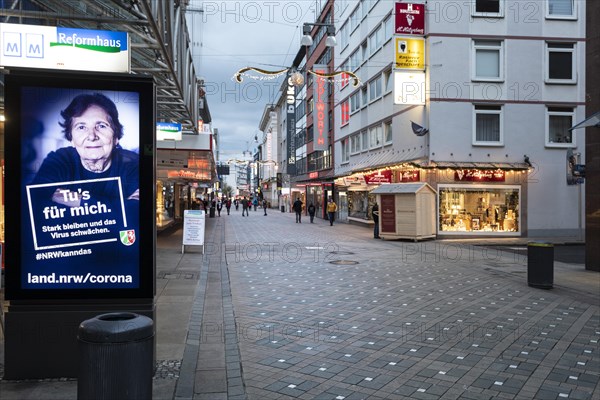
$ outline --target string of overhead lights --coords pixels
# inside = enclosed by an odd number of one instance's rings
[[[232,79],[238,83],[243,82],[243,78],[245,77],[256,80],[271,80],[275,79],[289,71],[289,68],[275,71],[270,71],[253,67],[244,67],[236,72],[233,76]],[[323,78],[332,83],[344,83],[351,79],[353,87],[357,87],[361,85],[361,82],[357,75],[349,71],[336,71],[332,73],[324,73],[308,70],[307,73]],[[297,77],[292,81],[298,86],[303,84],[304,80]],[[265,76],[257,76],[248,73],[248,71],[253,71]],[[296,70],[295,74],[300,74]],[[341,75],[341,78],[335,78]]]

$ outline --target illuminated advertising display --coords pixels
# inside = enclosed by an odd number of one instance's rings
[[[151,78],[131,75],[104,75],[79,73],[12,71],[5,76],[6,98],[6,160],[7,168],[6,187],[12,194],[7,200],[6,234],[7,276],[6,295],[7,299],[152,298],[154,291],[154,152],[155,142],[154,85]]]
[[[120,72],[125,73],[130,71],[131,57],[129,38],[127,32],[110,31],[36,25],[0,23],[0,65],[7,67],[44,68],[66,70],[109,72]]]
[[[394,104],[415,105],[424,105],[426,100],[425,72],[421,71],[394,71],[394,81],[393,92]]]
[[[329,115],[327,83],[327,79],[314,74],[313,87],[313,100],[314,104],[313,115],[313,127],[314,137],[313,150],[318,151],[323,151],[328,150],[329,144],[328,136],[329,126]],[[313,71],[322,74],[327,74],[327,65],[313,65]]]
[[[394,45],[395,53],[395,69],[425,70],[425,43],[423,38],[395,37],[394,39],[395,47]]]
[[[425,4],[401,3],[395,3],[395,33],[403,35],[424,35],[425,19]]]

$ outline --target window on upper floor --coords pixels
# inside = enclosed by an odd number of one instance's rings
[[[383,24],[384,28],[384,42],[386,42],[392,38],[394,34],[394,21],[391,15],[385,19],[385,20]]]
[[[378,125],[369,129],[369,134],[370,148],[377,148],[382,146],[383,144],[383,132],[382,125]]]
[[[359,50],[357,50],[350,56],[349,61],[349,65],[350,71],[354,72],[359,68],[362,61],[361,58],[361,54]]]
[[[350,115],[350,107],[349,100],[347,100],[341,103],[341,126],[343,126],[349,123]]]
[[[483,81],[503,81],[503,42],[499,40],[473,40],[473,72],[472,80]]]
[[[370,81],[368,85],[369,87],[369,102],[371,102],[381,97],[382,95],[382,77],[380,74],[378,77]]]
[[[575,147],[575,140],[574,131],[569,130],[574,124],[575,111],[573,107],[547,107],[546,114],[546,147]]]
[[[472,145],[493,146],[499,146],[503,145],[503,130],[502,105],[474,105],[473,132]]]
[[[366,86],[361,89],[361,100],[362,106],[366,106],[368,103],[368,94]]]
[[[546,0],[546,18],[553,19],[576,19],[576,9],[577,1],[573,0]]]
[[[349,34],[350,36],[349,27],[349,23],[345,23],[340,29],[338,33],[338,36],[340,40],[340,47],[342,51],[348,46],[349,42]]]
[[[344,138],[346,139],[341,140],[341,152],[342,157],[341,162],[344,163],[349,161],[350,155],[349,138]]]
[[[546,73],[546,83],[561,83],[572,84],[577,82],[576,75],[576,70],[575,43],[555,42],[546,42],[546,62],[547,66]]]
[[[361,95],[360,91],[356,91],[350,98],[350,112],[351,114],[359,110],[360,110],[361,104]]]
[[[356,7],[352,13],[351,14],[349,19],[350,29],[350,34],[357,28],[360,22],[361,18],[360,11],[360,7]]]
[[[369,45],[370,55],[372,55],[379,50],[382,46],[384,41],[383,27],[384,26],[380,25],[375,30],[369,37]]]
[[[351,154],[355,154],[360,152],[361,150],[361,138],[360,134],[356,134],[350,137],[350,148]]]
[[[383,72],[384,82],[384,93],[388,93],[392,91],[393,87],[393,74],[392,70],[387,70]]]
[[[498,17],[503,17],[503,0],[473,0],[472,9],[472,16]]]
[[[369,134],[367,130],[361,132],[361,147],[362,151],[368,150],[369,148]]]
[[[389,144],[393,142],[392,122],[390,121],[384,123],[384,142],[385,144]]]

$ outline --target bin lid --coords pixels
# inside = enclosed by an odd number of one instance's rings
[[[543,242],[529,242],[527,245],[527,246],[532,247],[554,247],[554,245],[553,243]]]
[[[154,335],[154,329],[153,320],[148,317],[134,313],[126,312],[112,313],[102,314],[90,319],[83,321],[80,325],[78,331],[78,339],[83,341],[97,343],[121,343],[137,341],[149,338]]]

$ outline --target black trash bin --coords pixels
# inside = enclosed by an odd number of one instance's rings
[[[209,214],[209,218],[214,218],[215,216],[215,207],[210,207]]]
[[[282,205],[281,208],[281,212],[284,213],[285,213],[285,206]]]
[[[99,315],[80,324],[78,332],[79,358],[79,373],[77,387],[77,400],[89,400],[137,399],[144,400],[152,399],[152,381],[154,366],[153,346],[154,328],[152,319],[138,314],[126,312]]]
[[[528,266],[527,273],[528,285],[533,287],[545,289],[552,289],[554,273],[553,269],[554,265],[554,245],[550,243],[537,243],[533,242],[528,244],[527,248],[528,260]]]

